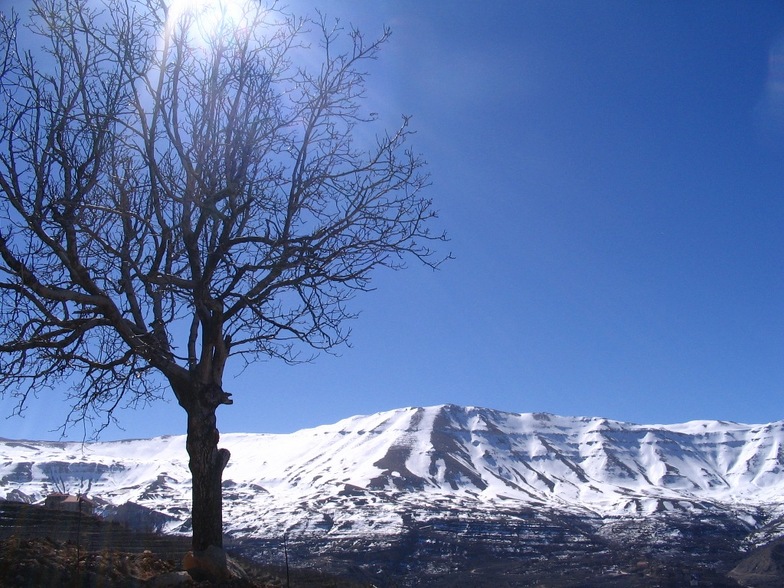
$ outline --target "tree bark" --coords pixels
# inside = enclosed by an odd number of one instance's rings
[[[189,456],[189,467],[192,474],[192,525],[193,529],[192,546],[194,552],[204,551],[211,546],[223,548],[222,508],[222,474],[230,458],[229,450],[218,448],[219,434],[216,424],[216,414],[217,405],[211,402],[198,401],[185,407],[188,415],[188,422],[186,446]]]

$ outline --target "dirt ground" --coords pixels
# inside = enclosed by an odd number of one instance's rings
[[[140,553],[124,553],[120,551],[106,550],[98,552],[83,552],[72,542],[60,543],[47,538],[21,539],[14,536],[0,541],[0,588],[31,588],[65,586],[80,588],[160,587],[169,586],[212,586],[208,583],[196,583],[183,572],[178,572],[180,567],[178,562],[163,559],[148,551]],[[250,579],[227,582],[219,585],[234,588],[271,588],[286,585],[280,579],[259,570],[246,569]]]

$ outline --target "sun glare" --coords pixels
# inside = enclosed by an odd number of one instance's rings
[[[206,39],[212,38],[227,27],[242,27],[244,19],[243,0],[172,0],[169,6],[169,11],[167,19],[169,27],[173,27],[185,17],[190,18],[201,36]]]

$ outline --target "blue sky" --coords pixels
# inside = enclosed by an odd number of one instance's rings
[[[445,2],[343,0],[322,4],[323,9],[372,33],[386,22],[394,33],[369,77],[369,105],[393,128],[402,113],[413,115],[417,149],[428,159],[434,200],[455,259],[436,272],[412,265],[407,271],[376,273],[375,292],[356,297],[352,306],[362,314],[353,324],[352,347],[300,367],[261,361],[225,384],[236,404],[219,410],[219,428],[226,432],[287,432],[352,416],[405,406],[456,403],[519,412],[544,411],[566,415],[600,416],[639,423],[672,423],[695,419],[720,419],[756,423],[784,419],[784,3],[770,1],[634,2],[567,1]],[[185,433],[185,415],[173,401],[121,415],[122,430],[110,429],[102,439]],[[26,418],[0,421],[0,437],[49,438],[64,414],[56,392],[30,404]]]

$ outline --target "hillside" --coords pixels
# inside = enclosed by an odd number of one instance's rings
[[[292,557],[332,569],[355,569],[356,576],[375,581],[426,575],[431,582],[456,570],[501,567],[508,577],[511,565],[525,561],[524,572],[546,567],[547,559],[555,556],[610,575],[642,560],[650,570],[658,561],[681,561],[686,569],[730,571],[743,557],[743,552],[781,535],[784,506],[784,422],[756,425],[707,421],[670,425],[638,425],[597,418],[507,413],[486,409],[448,405],[424,408],[410,408],[357,417],[286,435],[226,434],[221,441],[233,454],[224,476],[226,534],[250,557],[270,561],[282,559],[284,536]],[[157,522],[168,533],[188,533],[189,478],[183,436],[87,444],[22,441],[0,441],[0,495],[37,501],[53,490],[81,491],[117,506],[130,500],[167,516]],[[356,554],[362,552],[367,562],[357,568]]]

